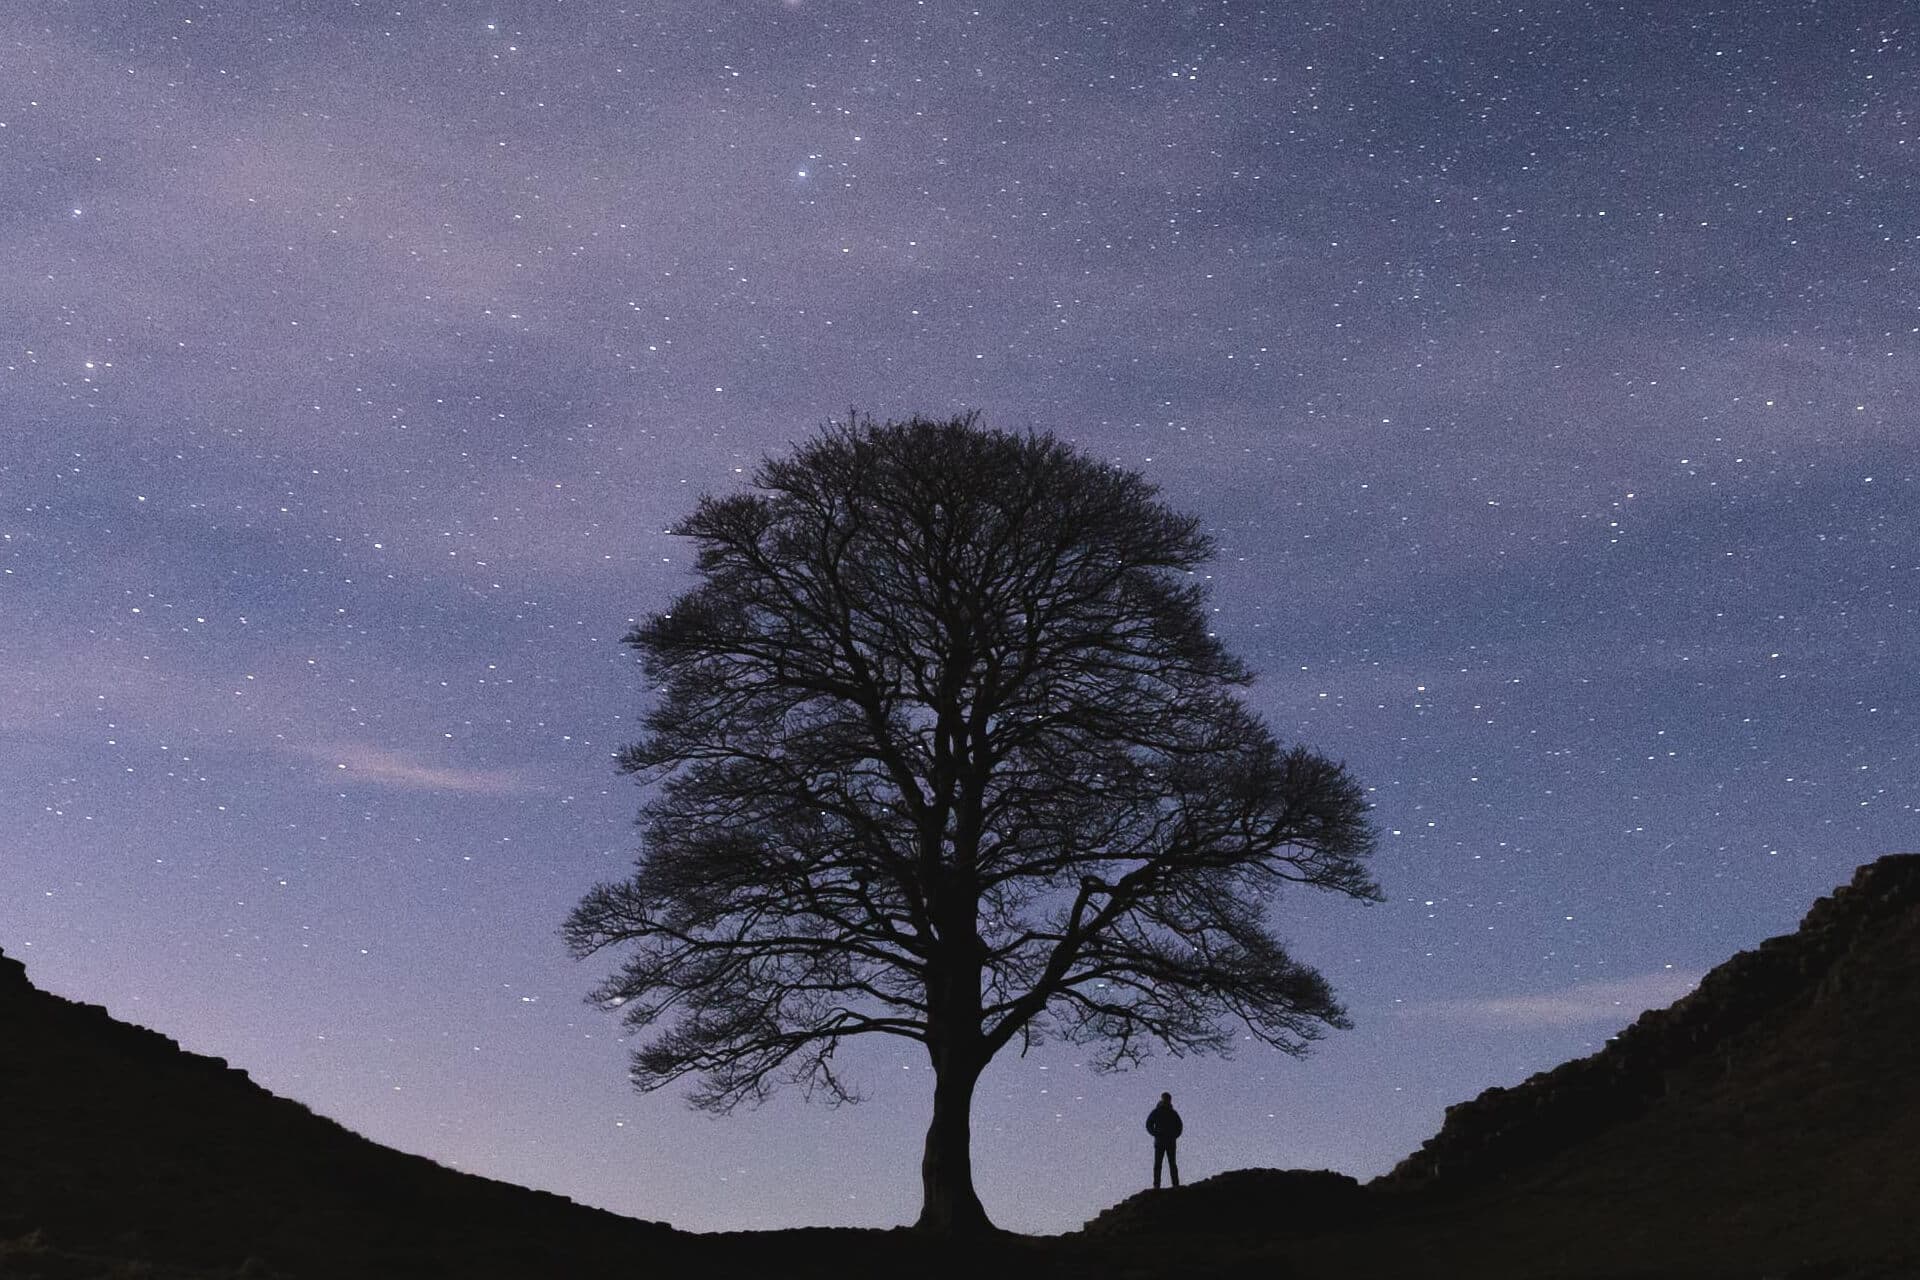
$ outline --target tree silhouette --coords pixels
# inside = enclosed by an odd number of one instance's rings
[[[632,878],[592,889],[567,920],[564,937],[578,957],[622,945],[623,965],[592,994],[647,1038],[633,1055],[633,1080],[643,1091],[694,1076],[696,1105],[723,1112],[787,1079],[846,1100],[835,1052],[848,1037],[880,1033],[923,1043],[936,1080],[923,1161],[922,1229],[958,1233],[992,1229],[973,1188],[968,1117],[977,1078],[1000,1049],[1052,1037],[1098,1046],[1097,1067],[1135,1063],[1150,1049],[1226,1052],[1241,1030],[1289,1054],[1346,1019],[1321,974],[1291,958],[1265,922],[1273,892],[1289,880],[1368,899],[1379,892],[1360,864],[1374,840],[1362,791],[1341,766],[1300,747],[1283,748],[1237,697],[1251,675],[1209,632],[1197,569],[1212,551],[1196,520],[1167,509],[1141,475],[1101,463],[1048,436],[991,432],[970,417],[878,424],[854,416],[758,470],[755,492],[704,498],[675,532],[698,544],[698,585],[627,635],[661,696],[619,764],[652,785],[642,812],[643,849]]]

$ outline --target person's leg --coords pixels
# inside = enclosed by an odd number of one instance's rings
[[[1159,1189],[1161,1185],[1162,1164],[1167,1154],[1167,1148],[1160,1143],[1156,1142],[1154,1148],[1153,1175],[1152,1184],[1154,1189]]]
[[[1180,1180],[1177,1162],[1177,1142],[1168,1142],[1166,1149],[1167,1162],[1172,1187],[1180,1187]]]

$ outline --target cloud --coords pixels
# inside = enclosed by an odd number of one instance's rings
[[[1665,969],[1616,980],[1587,982],[1548,992],[1420,1002],[1400,1010],[1403,1017],[1490,1027],[1570,1027],[1601,1023],[1625,1024],[1645,1010],[1668,1005],[1694,990],[1703,975],[1697,972]]]
[[[329,766],[329,781],[385,786],[417,791],[494,796],[530,794],[543,788],[514,770],[471,769],[426,763],[401,752],[365,744],[348,744],[288,748],[296,754]]]

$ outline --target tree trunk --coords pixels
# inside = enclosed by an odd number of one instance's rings
[[[923,1208],[915,1229],[942,1235],[980,1235],[994,1230],[973,1188],[970,1143],[970,1113],[973,1091],[985,1064],[968,1058],[958,1060],[953,1054],[935,1054],[935,1087],[932,1118],[926,1137],[922,1166]]]

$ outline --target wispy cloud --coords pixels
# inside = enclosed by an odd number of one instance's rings
[[[1703,975],[1697,972],[1665,969],[1620,979],[1582,983],[1548,992],[1429,1001],[1405,1007],[1401,1012],[1404,1017],[1491,1027],[1568,1027],[1601,1023],[1624,1024],[1645,1010],[1669,1005],[1693,990]]]
[[[540,791],[542,787],[518,771],[474,769],[430,763],[398,751],[364,744],[349,743],[288,748],[294,753],[328,767],[328,781],[383,786],[418,791],[494,796],[528,794]]]

